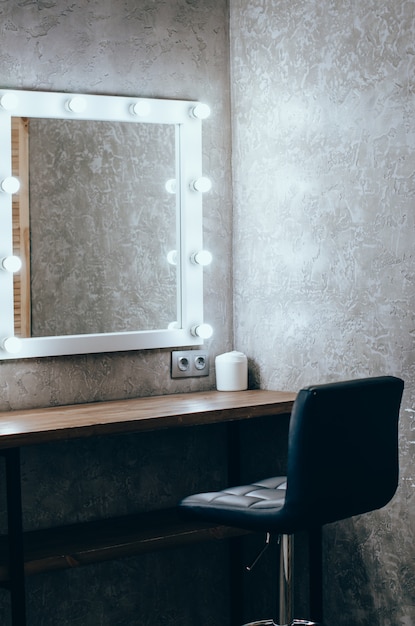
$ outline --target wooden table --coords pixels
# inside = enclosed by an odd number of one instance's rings
[[[240,392],[201,392],[35,409],[0,412],[0,452],[5,458],[7,492],[8,534],[0,539],[0,583],[11,591],[12,626],[25,626],[25,576],[44,571],[68,568],[99,561],[133,555],[146,551],[208,539],[229,537],[245,534],[240,530],[180,520],[175,509],[151,512],[98,521],[23,533],[20,467],[20,447],[25,446],[102,435],[109,436],[120,433],[133,433],[227,422],[231,423],[266,416],[290,414],[296,394],[286,392],[254,390]]]

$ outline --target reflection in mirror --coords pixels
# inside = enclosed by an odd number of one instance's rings
[[[118,122],[36,119],[29,119],[29,162],[31,269],[31,334],[37,336],[119,332],[163,328],[177,318],[176,268],[167,262],[168,251],[176,248],[176,207],[175,196],[166,192],[165,181],[175,176],[175,129],[173,125],[151,124],[131,124]]]
[[[202,250],[202,192],[211,188],[202,170],[201,122],[209,108],[196,102],[8,90],[0,90],[0,295],[2,303],[0,314],[0,359],[199,345],[203,343],[201,329],[206,326],[203,319],[203,264],[198,252]],[[14,274],[10,259],[20,255],[24,264],[19,274]]]
[[[12,194],[12,217],[13,253],[23,260],[23,268],[13,276],[14,309],[14,333],[19,337],[31,337],[30,256],[29,202],[28,159],[28,118],[11,118],[12,175],[20,182],[19,193]]]

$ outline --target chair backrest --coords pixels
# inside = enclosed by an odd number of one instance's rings
[[[391,499],[397,489],[399,468],[398,459],[398,418],[404,383],[398,378],[387,376],[313,386],[300,391],[294,405],[290,423],[287,476],[286,510],[296,519],[299,527],[307,527],[324,524],[383,507]]]

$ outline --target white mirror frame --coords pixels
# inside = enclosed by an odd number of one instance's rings
[[[193,188],[193,182],[202,177],[202,123],[193,112],[199,102],[64,93],[38,92],[0,89],[0,258],[13,256],[12,225],[12,195],[1,188],[1,182],[12,176],[11,117],[93,120],[141,123],[174,124],[176,129],[176,196],[178,216],[177,244],[181,254],[177,254],[178,310],[177,328],[96,334],[20,338],[14,339],[14,325],[13,274],[0,268],[0,359],[8,359],[164,348],[197,345],[203,344],[203,339],[191,331],[203,323],[203,267],[191,261],[192,255],[203,249],[202,224],[202,194]]]

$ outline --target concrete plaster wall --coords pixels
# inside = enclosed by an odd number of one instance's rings
[[[226,1],[136,2],[132,0],[79,0],[68,3],[61,0],[18,2],[7,0],[0,4],[0,87],[11,88],[201,100],[211,105],[212,115],[203,125],[204,172],[214,181],[214,189],[204,201],[204,243],[216,258],[214,264],[205,271],[206,320],[215,328],[215,335],[207,346],[213,355],[232,347],[232,312],[230,248],[231,235],[230,134],[228,6]],[[170,377],[170,351],[157,350],[149,352],[20,361],[0,364],[0,409],[7,409],[180,392],[214,387],[214,375],[202,380],[172,381]]]
[[[209,347],[212,355],[232,347],[232,311],[231,240],[233,228],[235,347],[249,354],[252,385],[295,390],[307,383],[387,372],[404,377],[406,386],[401,423],[401,482],[396,498],[384,511],[331,526],[325,533],[327,622],[347,626],[411,626],[414,622],[414,503],[412,447],[414,376],[413,314],[414,151],[414,2],[331,0],[231,0],[231,77],[228,73],[228,5],[224,0],[144,1],[5,1],[0,4],[0,84],[5,87],[200,99],[212,105],[213,115],[205,132],[205,162],[216,188],[205,204],[205,242],[220,261],[205,281],[207,317],[216,330]],[[222,468],[225,452],[222,431],[207,428],[200,432],[135,439],[49,446],[24,452],[23,465],[26,524],[28,528],[126,512],[137,506],[165,506],[209,481],[212,487],[224,481]],[[177,551],[30,579],[28,590],[30,625],[143,626],[150,623],[227,626],[223,611],[226,605],[225,556],[222,550],[201,545],[190,552]],[[0,363],[0,406],[2,410],[213,388],[215,372],[205,381],[176,382],[169,379],[169,351],[156,351],[6,362]],[[232,94],[234,219],[232,223],[229,119]],[[8,625],[7,594],[0,598],[0,622]],[[215,597],[209,593],[214,580],[202,572],[215,572]]]
[[[415,544],[413,431],[415,380],[414,312],[415,120],[415,5],[414,1],[336,0],[236,0],[231,3],[231,62],[234,200],[234,284],[235,346],[249,355],[254,383],[269,389],[298,389],[307,384],[389,373],[404,378],[406,385],[400,424],[401,448],[401,479],[396,497],[384,510],[327,527],[325,535],[325,599],[327,623],[342,626],[407,626],[415,624]]]
[[[228,9],[227,0],[140,1],[130,0],[17,0],[0,2],[0,87],[9,88],[201,100],[211,105],[212,114],[203,129],[204,171],[214,182],[214,188],[204,202],[204,242],[216,259],[204,275],[206,319],[215,329],[214,337],[206,345],[211,355],[232,348],[230,131]],[[222,429],[211,428],[137,437],[119,437],[28,448],[22,454],[23,502],[26,530],[173,505],[184,495],[205,486],[218,487],[225,479],[226,438]],[[223,546],[200,546],[185,550],[175,550],[68,571],[30,577],[27,589],[29,626],[144,626],[148,624],[217,624],[227,607],[226,552]],[[0,362],[0,410],[58,405],[210,389],[214,387],[214,369],[207,378],[176,381],[170,378],[170,349]],[[0,592],[0,623],[5,626],[10,624],[8,593]],[[206,574],[217,569],[214,603],[211,598],[212,586],[206,583]],[[0,497],[0,526],[5,527],[4,498]]]

